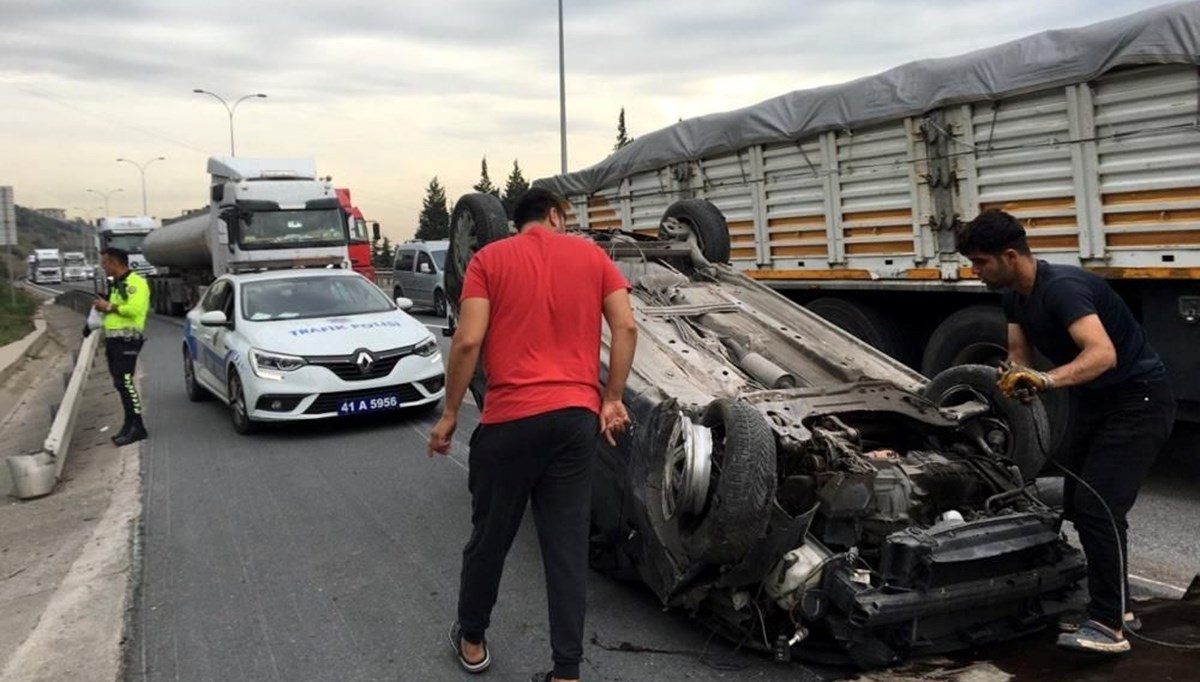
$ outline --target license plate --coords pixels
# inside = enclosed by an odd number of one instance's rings
[[[384,394],[375,396],[341,400],[338,405],[338,415],[344,415],[359,414],[400,408],[400,401],[397,394]]]

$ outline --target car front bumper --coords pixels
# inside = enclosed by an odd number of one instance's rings
[[[445,378],[442,357],[439,353],[427,358],[415,355],[403,357],[387,376],[363,380],[344,380],[324,367],[308,366],[282,374],[280,380],[266,379],[249,370],[244,385],[248,416],[255,421],[288,421],[320,419],[394,409],[414,408],[435,403],[445,396]],[[364,403],[363,408],[339,412],[339,405],[350,400]],[[371,400],[381,401],[386,406],[372,405]]]

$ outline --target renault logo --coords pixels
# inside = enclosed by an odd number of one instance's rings
[[[360,351],[355,360],[355,364],[358,368],[361,374],[369,374],[375,362],[375,358],[367,351]]]

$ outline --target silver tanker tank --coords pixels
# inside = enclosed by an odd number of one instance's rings
[[[186,218],[166,224],[150,233],[143,242],[143,253],[147,260],[155,266],[183,270],[212,270],[212,259],[209,247],[209,232],[217,223],[206,209]]]

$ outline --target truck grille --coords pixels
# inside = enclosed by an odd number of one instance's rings
[[[362,390],[325,393],[319,394],[317,398],[305,412],[307,414],[317,414],[333,412],[337,411],[340,401],[348,399],[365,399],[392,394],[396,394],[400,403],[414,402],[425,397],[413,384],[401,384],[401,385]]]
[[[360,349],[348,355],[340,356],[318,356],[306,358],[310,365],[324,367],[345,381],[359,381],[382,378],[388,376],[403,357],[412,354],[414,345],[383,351],[370,351],[366,349]]]

